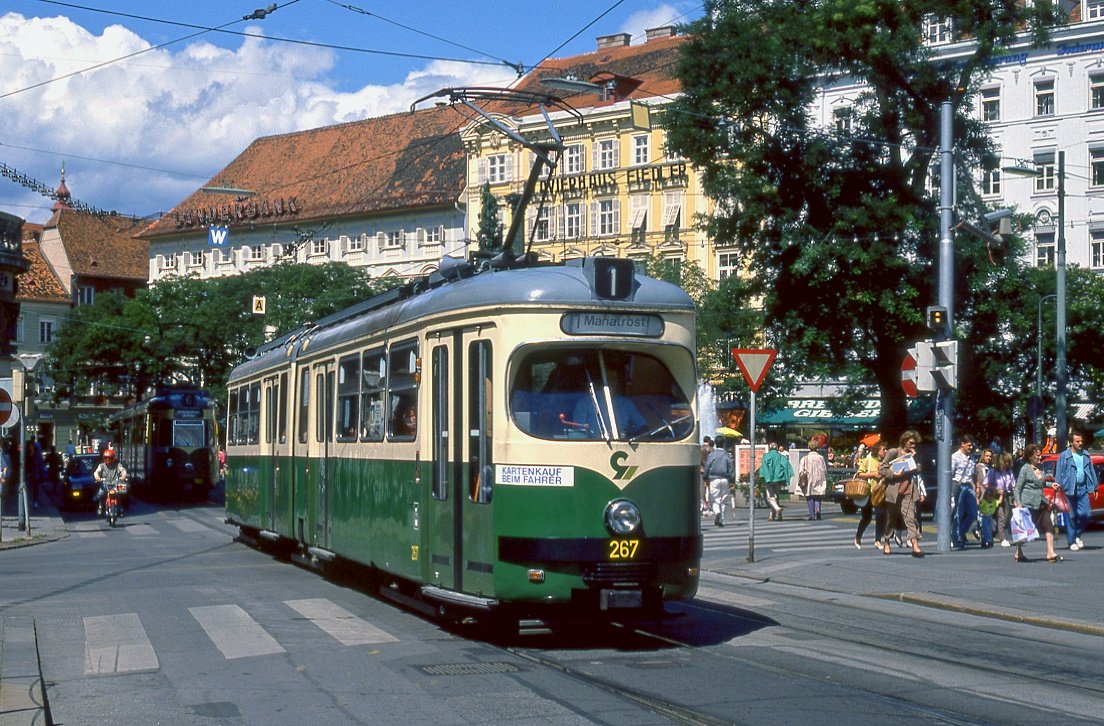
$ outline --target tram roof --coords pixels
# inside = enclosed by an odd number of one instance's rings
[[[602,299],[594,292],[592,267],[596,258],[583,258],[552,266],[537,266],[484,271],[452,281],[442,281],[440,274],[425,278],[362,302],[271,342],[261,348],[256,357],[236,367],[230,377],[236,379],[283,365],[297,357],[305,341],[309,341],[308,351],[313,352],[343,343],[351,339],[366,337],[422,319],[463,310],[510,306],[589,307],[596,310],[645,309],[672,312],[693,312],[695,306],[688,294],[676,285],[635,273],[631,295],[625,300]]]

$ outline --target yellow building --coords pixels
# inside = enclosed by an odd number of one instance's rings
[[[716,280],[734,270],[735,258],[717,254],[704,233],[695,228],[698,215],[711,212],[710,203],[701,191],[700,177],[686,161],[669,153],[662,125],[667,108],[680,89],[673,73],[681,39],[670,27],[651,30],[645,43],[630,46],[627,33],[599,38],[598,51],[570,58],[548,60],[524,78],[518,89],[556,94],[580,111],[578,116],[558,110],[549,114],[565,146],[555,171],[543,176],[527,209],[524,230],[526,246],[547,262],[594,255],[643,259],[653,255],[669,260],[697,262],[710,278]],[[510,195],[522,192],[535,156],[483,121],[475,121],[463,130],[462,137],[467,157],[467,183],[464,194],[470,239],[477,239],[484,184],[499,201],[500,221],[506,229],[511,223]],[[531,108],[495,115],[500,122],[531,142],[550,139],[544,116]],[[592,85],[585,91],[567,95],[557,88],[578,84],[580,78]],[[650,128],[639,122],[643,106],[650,112]]]

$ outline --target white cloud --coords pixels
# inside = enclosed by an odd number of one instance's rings
[[[635,13],[625,20],[620,32],[625,32],[631,35],[633,44],[644,43],[646,30],[685,21],[682,12],[672,5],[662,4],[650,9]]]
[[[75,198],[95,206],[139,215],[168,210],[232,160],[257,137],[334,124],[408,109],[414,100],[445,86],[506,84],[514,77],[508,69],[441,61],[431,62],[392,85],[368,85],[354,91],[338,91],[328,77],[338,60],[330,50],[277,43],[249,36],[233,49],[218,47],[202,37],[183,44],[154,50],[36,88],[35,84],[150,48],[151,43],[118,24],[97,35],[63,17],[30,18],[10,12],[0,17],[0,97],[0,120],[0,160],[53,187],[62,161],[66,166],[68,185]],[[51,202],[1,179],[0,204],[33,221],[45,221]],[[121,162],[163,171],[137,169],[103,161]]]

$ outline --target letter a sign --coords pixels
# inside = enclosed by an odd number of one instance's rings
[[[741,349],[735,348],[731,351],[742,372],[749,387],[753,393],[757,393],[777,353],[776,349]]]
[[[266,314],[266,296],[253,296],[252,310],[253,314],[260,315]]]

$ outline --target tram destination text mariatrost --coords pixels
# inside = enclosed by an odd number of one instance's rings
[[[570,487],[574,486],[574,468],[561,466],[517,465],[496,465],[496,483],[504,485],[539,486],[561,486]]]

